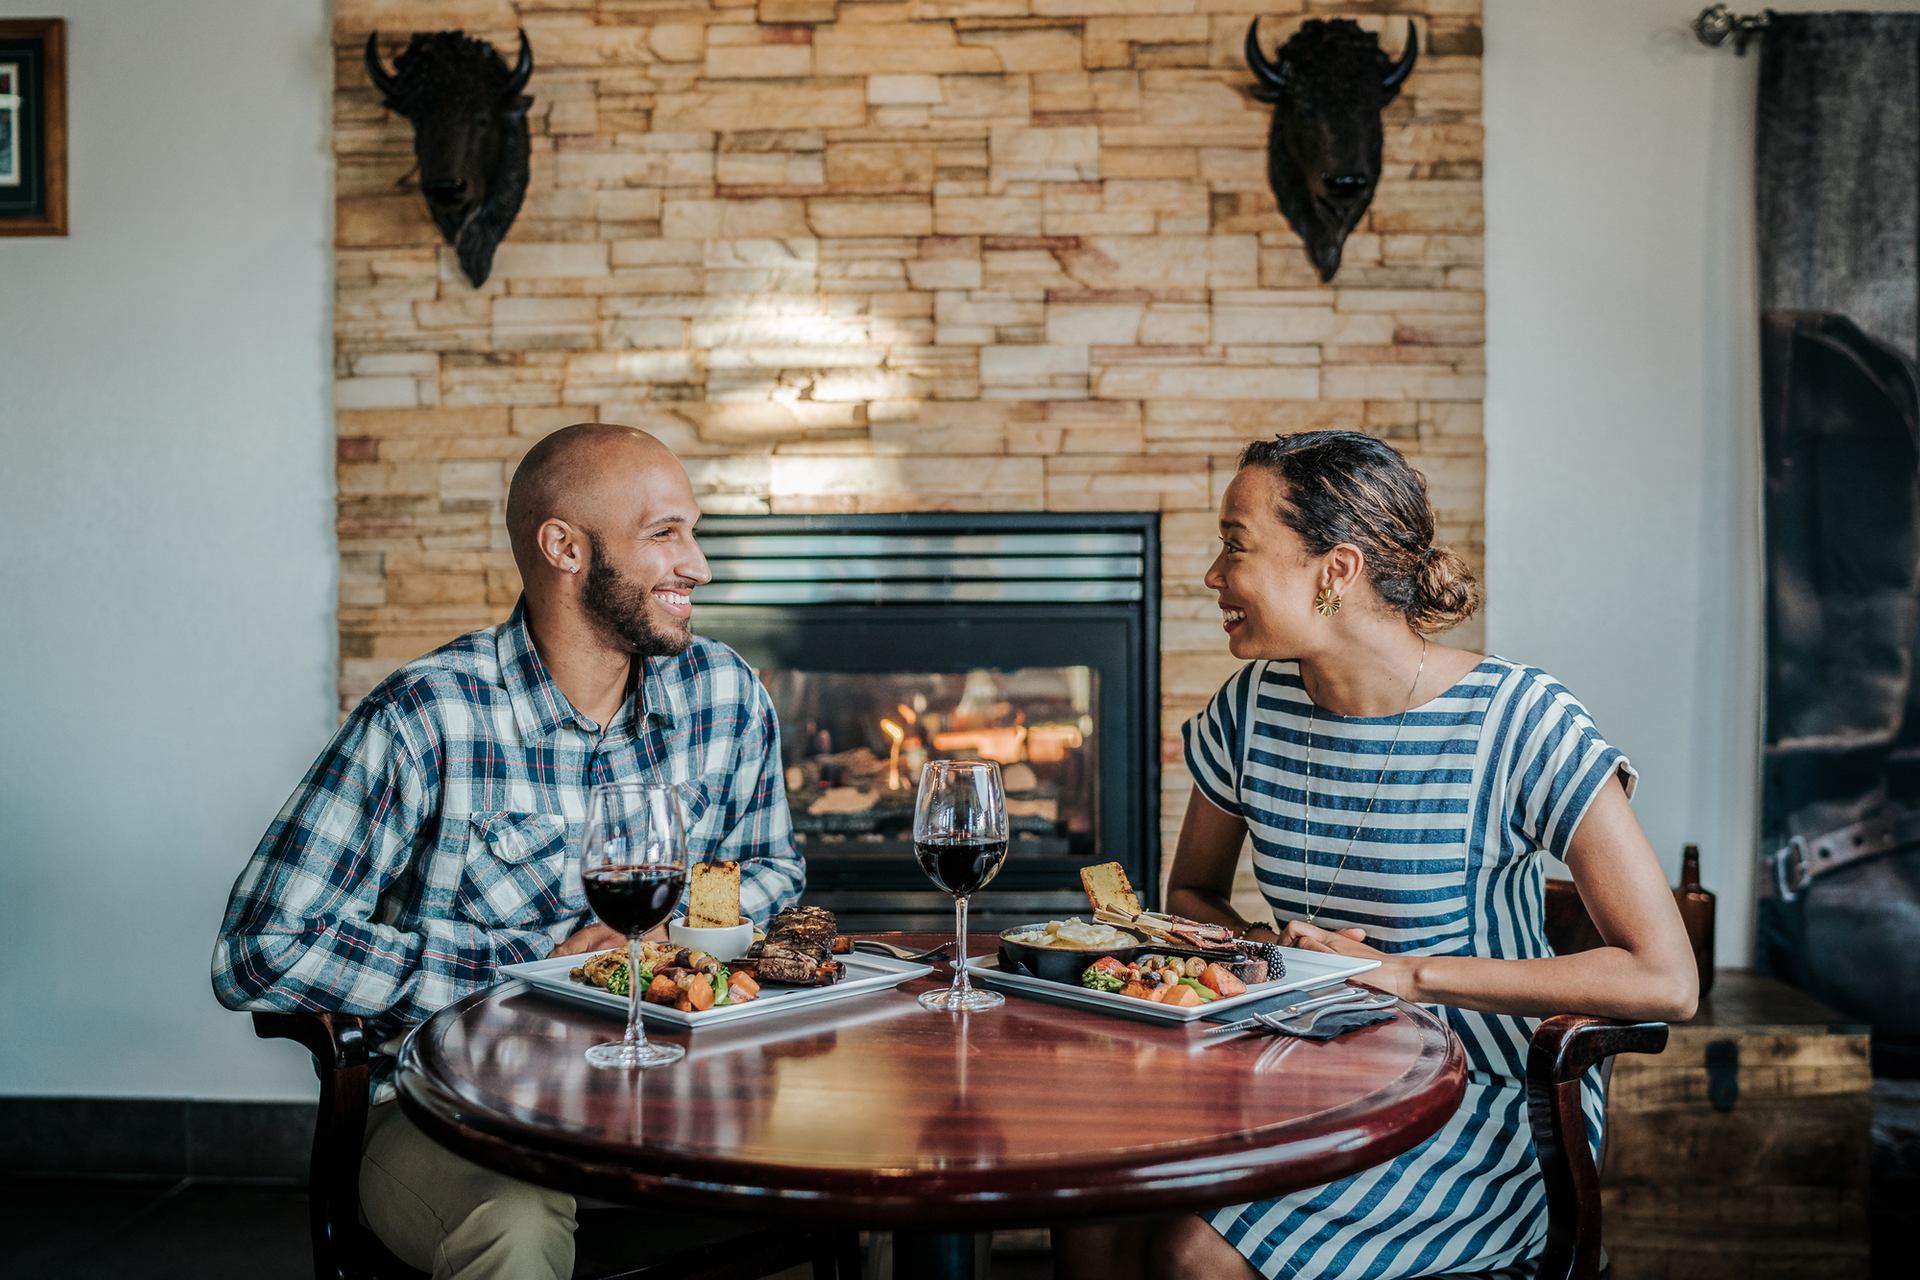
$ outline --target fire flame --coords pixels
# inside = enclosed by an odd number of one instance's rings
[[[900,770],[900,754],[905,734],[904,727],[890,719],[882,718],[879,723],[882,730],[890,740],[891,745],[889,757],[887,786],[890,791],[899,790],[902,785]]]

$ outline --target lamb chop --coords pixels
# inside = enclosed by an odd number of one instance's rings
[[[760,980],[807,986],[824,986],[839,980],[845,968],[832,958],[835,939],[838,934],[837,923],[831,911],[816,907],[794,907],[779,912],[770,924],[765,938],[750,949],[742,965],[750,968]]]

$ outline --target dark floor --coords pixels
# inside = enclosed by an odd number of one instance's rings
[[[0,1181],[0,1277],[135,1280],[313,1280],[304,1187],[186,1179],[176,1182],[74,1180]],[[995,1249],[990,1280],[1044,1280],[1052,1274],[1042,1238],[1022,1232]],[[811,1274],[802,1268],[777,1280],[803,1280]]]
[[[0,1187],[0,1277],[137,1277],[148,1280],[313,1280],[304,1187],[207,1183],[62,1180],[6,1183]]]
[[[51,1277],[156,1280],[306,1280],[312,1276],[304,1187],[293,1185],[186,1179],[178,1182],[65,1180],[0,1181],[0,1277]],[[1915,1129],[1888,1120],[1913,1116],[1920,1101],[1920,1083],[1895,1085],[1902,1106],[1887,1108],[1884,1087],[1876,1126],[1875,1277],[1911,1276],[1911,1241],[1920,1231],[1920,1150]],[[989,1273],[991,1280],[1044,1280],[1052,1274],[1043,1233],[1021,1232],[996,1239]],[[869,1275],[890,1270],[869,1250]],[[798,1269],[779,1280],[804,1280],[808,1273]],[[1903,1260],[1899,1269],[1888,1266],[1890,1256]]]

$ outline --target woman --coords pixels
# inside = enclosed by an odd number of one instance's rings
[[[1461,559],[1433,543],[1434,519],[1423,480],[1393,448],[1362,434],[1322,430],[1250,445],[1221,505],[1221,550],[1204,579],[1217,596],[1231,653],[1249,662],[1184,729],[1193,787],[1171,874],[1169,910],[1298,947],[1380,960],[1365,982],[1440,1010],[1466,1047],[1470,1074],[1463,1105],[1436,1136],[1395,1160],[1333,1184],[1208,1214],[1064,1231],[1056,1236],[1060,1276],[1335,1277],[1374,1280],[1498,1269],[1535,1255],[1545,1239],[1545,1198],[1527,1126],[1524,1067],[1532,1019],[1571,1010],[1627,1019],[1685,1020],[1695,1010],[1697,975],[1666,877],[1627,803],[1637,775],[1567,691],[1541,671],[1428,640],[1472,615],[1479,591]],[[1544,936],[1543,850],[1565,859],[1606,947],[1555,958]],[[1228,901],[1240,850],[1251,835],[1256,877],[1282,928],[1247,923]],[[1600,1096],[1590,1080],[1586,1111],[1597,1132]]]

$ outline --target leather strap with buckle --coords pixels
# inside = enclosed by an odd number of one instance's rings
[[[1769,872],[1762,880],[1782,902],[1792,902],[1821,875],[1920,843],[1920,811],[1892,815],[1877,814],[1817,835],[1795,835],[1772,854],[1762,855],[1763,868]]]

